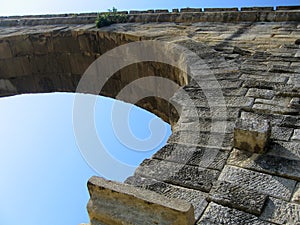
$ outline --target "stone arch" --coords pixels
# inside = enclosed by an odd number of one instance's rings
[[[9,96],[18,94],[31,93],[66,92],[75,92],[78,83],[87,67],[101,55],[110,50],[120,45],[131,42],[142,40],[142,38],[137,36],[119,33],[107,32],[96,30],[72,30],[67,28],[58,30],[44,31],[40,33],[32,33],[15,36],[8,36],[0,39],[0,92],[1,96]],[[169,65],[157,62],[143,62],[128,66],[115,73],[103,88],[100,94],[106,96],[114,98],[123,87],[138,78],[149,76],[159,76],[167,78],[182,86],[187,84],[186,76],[178,69]],[[148,110],[157,115],[167,122],[172,123],[176,122],[179,116],[174,107],[166,101],[157,97],[148,97],[135,104]]]

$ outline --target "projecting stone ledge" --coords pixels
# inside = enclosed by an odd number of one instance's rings
[[[234,147],[238,149],[247,151],[255,153],[263,153],[268,142],[271,134],[270,124],[267,120],[257,119],[255,120],[251,118],[248,118],[244,119],[238,119],[235,126],[234,131]]]
[[[142,224],[147,225],[153,224],[164,225],[192,225],[195,223],[194,210],[191,204],[179,199],[171,199],[158,194],[154,192],[135,187],[129,185],[106,180],[98,177],[92,177],[88,183],[88,187],[90,195],[90,199],[87,207],[92,225],[130,225],[138,225]]]

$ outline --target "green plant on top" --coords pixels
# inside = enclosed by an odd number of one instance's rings
[[[128,15],[120,13],[118,13],[116,8],[114,6],[112,9],[108,9],[108,12],[106,13],[98,13],[96,21],[96,27],[99,28],[105,26],[107,26],[116,23],[124,23],[128,21]]]

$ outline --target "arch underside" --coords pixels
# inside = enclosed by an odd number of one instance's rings
[[[247,219],[258,223],[273,222],[281,225],[285,219],[290,219],[293,223],[300,219],[297,213],[300,209],[298,188],[300,179],[299,108],[299,89],[300,53],[299,46],[294,43],[300,31],[299,23],[289,23],[252,23],[230,24],[216,23],[176,24],[126,25],[125,31],[116,25],[102,30],[69,28],[56,28],[49,31],[3,36],[0,40],[0,92],[2,97],[26,93],[75,92],[79,81],[88,66],[100,56],[113,48],[130,42],[150,39],[168,41],[179,44],[196,53],[208,66],[210,71],[219,82],[226,103],[227,117],[211,119],[211,110],[204,92],[194,80],[188,78],[185,73],[174,67],[159,62],[145,62],[130,65],[117,72],[106,84],[99,94],[113,98],[127,85],[138,78],[155,75],[167,78],[175,82],[185,90],[193,101],[197,110],[197,116],[189,111],[186,101],[177,93],[168,101],[155,97],[145,98],[136,104],[154,113],[172,125],[173,133],[166,146],[150,159],[146,159],[138,168],[133,176],[127,179],[126,183],[152,190],[170,197],[185,199],[194,205],[196,220],[201,224],[207,222],[218,223],[222,220],[243,224]],[[272,126],[271,143],[266,154],[252,154],[232,148],[234,123],[237,118],[259,118],[268,119]],[[224,140],[218,148],[212,144],[208,145],[209,135],[217,135],[223,129],[211,131],[212,123],[226,125]],[[213,150],[216,154],[214,159],[207,167],[199,169],[200,162]],[[198,133],[200,138],[195,145],[190,145],[194,133]],[[174,102],[181,106],[182,112],[177,112],[170,102]],[[288,212],[284,215],[279,213],[283,204]],[[209,82],[213,78],[208,75],[205,79]],[[177,172],[178,164],[182,168]],[[254,206],[246,202],[255,202]],[[168,27],[168,31],[163,30]]]

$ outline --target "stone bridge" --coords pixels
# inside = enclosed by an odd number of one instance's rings
[[[207,99],[207,93],[214,93],[214,89],[204,89],[196,83],[197,77],[189,77],[187,73],[175,67],[159,62],[152,62],[135,63],[120,70],[107,81],[100,94],[105,96],[116,97],[121,90],[136,79],[149,76],[157,76],[167,78],[177,83],[192,100],[197,113],[191,113],[190,106],[179,90],[174,90],[174,94],[168,101],[154,96],[143,99],[136,104],[156,114],[172,125],[173,134],[169,139],[167,145],[140,165],[133,176],[128,178],[124,185],[93,178],[88,183],[91,196],[88,208],[92,224],[250,224],[300,224],[300,90],[300,7],[274,7],[231,9],[185,9],[168,12],[162,10],[138,12],[134,10],[128,14],[129,23],[117,24],[99,29],[94,26],[95,14],[33,16],[29,17],[0,17],[0,93],[2,97],[26,93],[61,92],[74,92],[83,74],[92,62],[106,52],[120,45],[137,41],[150,40],[162,41],[180,45],[190,50],[200,57],[202,64],[197,68],[202,82],[209,82],[216,79],[223,93],[226,117],[221,116],[220,108],[212,108]],[[237,119],[254,123],[259,122],[261,127],[265,121],[270,128],[269,141],[266,148],[259,149],[237,144],[239,140],[234,140],[238,130],[236,126]],[[224,140],[220,143],[209,142],[210,136],[223,135]],[[206,165],[202,164],[212,152],[215,158]],[[250,135],[253,128],[246,127],[245,131]],[[139,92],[138,90],[131,93],[134,98]],[[208,71],[203,72],[204,63]]]

